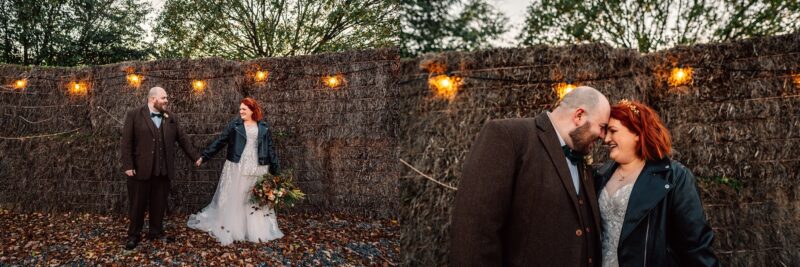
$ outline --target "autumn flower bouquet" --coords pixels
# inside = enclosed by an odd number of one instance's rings
[[[293,207],[295,203],[305,198],[305,194],[293,184],[293,176],[290,170],[281,175],[272,175],[268,173],[260,177],[259,178],[252,190],[251,202],[255,204],[258,208],[267,206],[274,209],[281,209],[289,207]]]

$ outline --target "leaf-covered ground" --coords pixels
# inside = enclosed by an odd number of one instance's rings
[[[136,249],[127,252],[123,247],[126,240],[127,219],[123,216],[108,216],[92,214],[66,213],[53,214],[41,213],[20,213],[0,209],[0,266],[15,265],[57,266],[65,265],[152,266],[160,265],[173,266],[279,266],[283,265],[302,266],[334,266],[351,265],[392,266],[399,261],[399,226],[396,220],[379,220],[336,214],[298,214],[279,216],[279,225],[285,236],[281,239],[264,243],[237,242],[228,246],[221,246],[207,233],[188,228],[185,223],[189,215],[170,215],[165,222],[166,232],[173,238],[172,242],[143,240]]]

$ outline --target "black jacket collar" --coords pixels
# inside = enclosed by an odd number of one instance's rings
[[[667,157],[660,159],[646,161],[645,165],[634,185],[630,196],[620,237],[620,243],[624,240],[659,202],[663,199],[674,185],[668,179],[671,166],[671,160]],[[597,190],[604,190],[604,188],[619,164],[611,160],[598,170],[599,177]]]
[[[234,123],[234,127],[238,134],[242,135],[245,139],[246,137],[243,121],[242,117],[237,117],[233,122]],[[258,136],[259,138],[265,134],[268,126],[266,122],[262,120],[263,121],[257,121],[258,131]]]

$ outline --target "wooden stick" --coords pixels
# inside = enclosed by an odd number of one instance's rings
[[[1,137],[0,135],[0,139],[7,140],[21,140],[34,138],[47,137],[65,134],[75,132],[79,130],[79,128],[77,128],[70,131],[63,132],[59,133],[49,134],[32,136],[14,137]]]
[[[53,119],[54,118],[56,117],[51,117],[47,119],[42,120],[34,122],[30,121],[27,119],[23,117],[18,115],[19,118],[31,124],[37,124],[43,122],[49,121]]]
[[[402,159],[399,159],[400,161],[413,170],[422,176],[442,186],[455,191],[458,189],[438,181],[435,179],[423,173]]]
[[[98,106],[97,108],[102,110],[107,113],[110,117],[119,123],[120,125],[124,125],[124,123],[123,122],[119,120],[111,114],[107,110],[102,107]]]

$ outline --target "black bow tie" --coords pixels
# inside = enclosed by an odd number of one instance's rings
[[[163,118],[163,114],[161,113],[152,113],[150,114],[152,119],[152,117],[156,117]]]
[[[566,157],[575,165],[579,165],[579,164],[583,159],[583,155],[570,149],[568,146],[565,145],[561,147]]]

